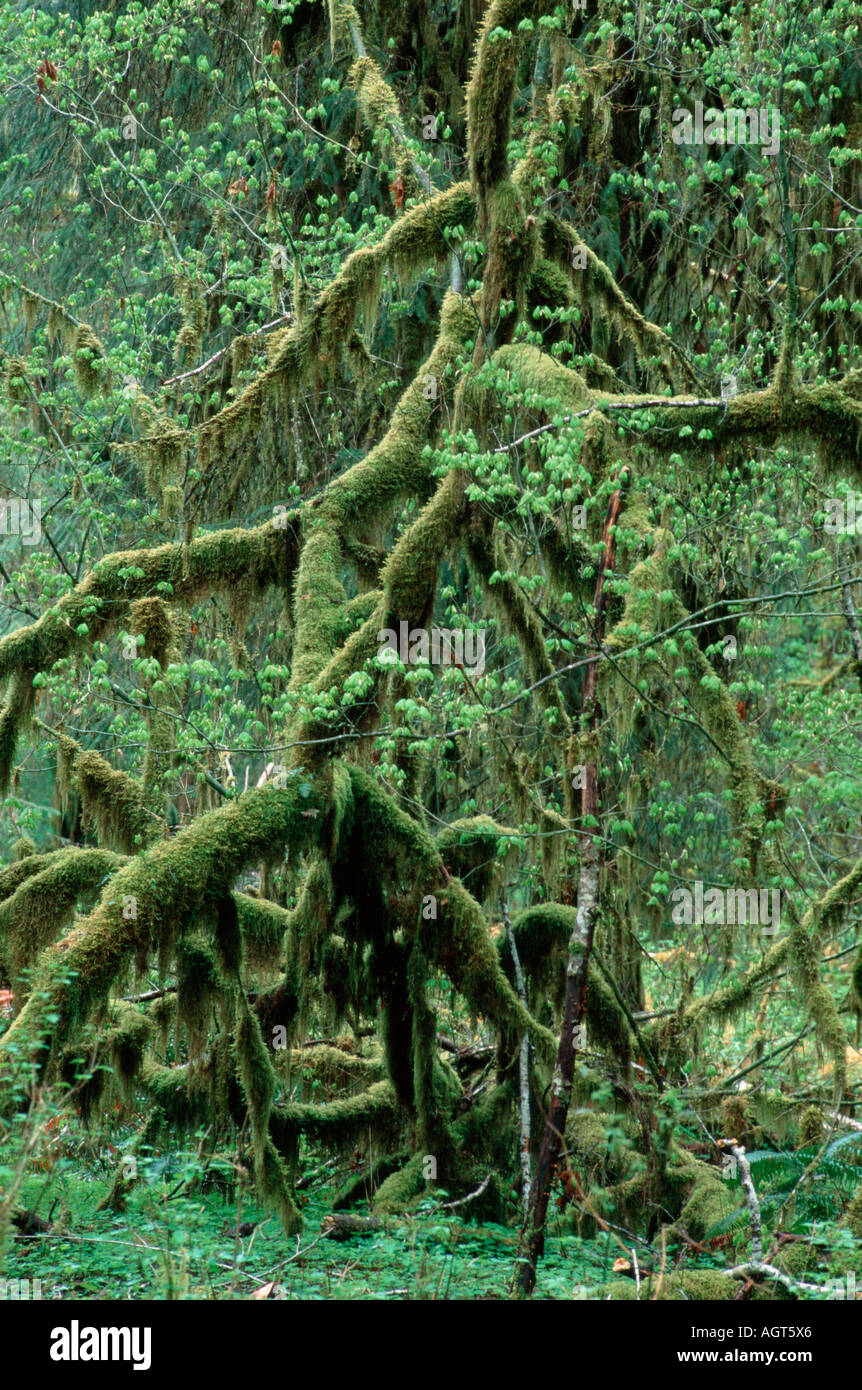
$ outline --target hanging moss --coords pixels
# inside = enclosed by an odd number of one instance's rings
[[[72,354],[74,371],[77,383],[82,395],[88,398],[92,396],[103,387],[108,387],[110,383],[110,374],[107,367],[103,345],[88,324],[80,324],[75,333]]]
[[[34,691],[32,683],[33,672],[26,668],[14,670],[8,685],[5,702],[0,713],[0,795],[9,791],[18,739],[29,718],[34,700]]]
[[[296,1203],[288,1173],[270,1135],[269,1123],[276,1090],[276,1076],[256,1018],[243,996],[238,996],[236,1044],[237,1065],[249,1113],[254,1145],[256,1183],[259,1194],[278,1213],[287,1235],[302,1229],[302,1221]]]
[[[124,854],[130,854],[148,843],[165,828],[144,805],[142,789],[136,779],[113,767],[94,750],[87,750],[61,731],[57,736],[58,756],[57,788],[64,808],[71,783],[75,782],[80,792],[85,825],[94,825],[101,843]]]
[[[274,1064],[278,1072],[304,1084],[308,1082],[313,1087],[321,1086],[333,1090],[344,1090],[348,1085],[359,1084],[367,1088],[370,1084],[383,1079],[384,1061],[382,1052],[378,1047],[372,1055],[366,1056],[346,1051],[338,1046],[321,1044],[304,1048],[282,1049],[274,1051]]]
[[[34,389],[31,384],[27,363],[23,359],[13,356],[8,356],[3,364],[2,380],[6,398],[11,404],[16,405],[26,404],[34,399]]]
[[[75,1085],[77,1105],[86,1121],[97,1106],[104,1108],[113,1101],[127,1103],[134,1099],[138,1092],[140,1075],[151,1032],[151,1020],[142,1010],[124,1001],[111,1001],[95,1036],[86,1036],[87,1056],[81,1055],[81,1049],[71,1049],[61,1061],[60,1072],[66,1083]]]
[[[213,1007],[220,980],[213,949],[200,932],[181,938],[176,949],[176,1011],[178,1021],[184,1026],[188,1042],[190,1060],[194,1059],[202,1050],[211,1027]]]
[[[569,724],[558,682],[552,679],[554,669],[548,653],[539,619],[515,577],[505,577],[513,567],[508,563],[498,529],[488,524],[473,527],[468,538],[468,555],[484,586],[487,595],[499,613],[504,629],[511,633],[518,642],[530,683],[539,684],[537,699],[544,709],[552,710],[562,729],[566,729]],[[510,349],[503,348],[498,352],[495,360],[501,360]]]
[[[285,909],[269,901],[238,893],[233,896],[238,916],[238,923],[242,938],[242,950],[244,962],[252,968],[261,968],[277,964],[283,953],[285,931],[290,924],[291,916]]]
[[[482,211],[480,232],[490,221],[487,208],[488,194],[506,173],[512,104],[522,39],[517,32],[520,21],[534,16],[538,8],[534,0],[494,0],[484,15],[476,48],[473,69],[467,91],[467,128],[471,183],[476,192]]]
[[[152,1027],[150,1018],[137,1006],[123,1001],[118,1001],[111,1006],[110,1026],[105,1038],[105,1047],[110,1064],[114,1069],[124,1094],[127,1098],[134,1093],[134,1084],[139,1077]]]
[[[386,435],[365,458],[331,486],[303,549],[296,586],[295,613],[295,650],[291,676],[292,690],[315,678],[319,689],[343,682],[367,646],[367,656],[376,651],[376,633],[383,624],[382,601],[362,628],[333,658],[344,620],[346,598],[341,580],[345,531],[361,522],[381,522],[399,498],[426,489],[430,481],[427,461],[422,457],[432,417],[440,403],[427,397],[427,379],[440,380],[476,323],[459,297],[449,294],[442,307],[440,335],[434,349],[396,405]],[[439,531],[435,525],[435,570],[440,557]],[[400,594],[392,595],[390,580],[389,604],[398,605]],[[313,729],[306,729],[306,736],[313,736]],[[408,616],[406,607],[398,619]]]
[[[9,977],[16,982],[16,1004],[22,1004],[26,992],[20,979],[21,973],[33,965],[44,948],[56,940],[72,919],[79,901],[92,901],[104,881],[124,863],[122,858],[107,851],[70,848],[51,856],[33,857],[50,861],[43,866],[36,864],[37,872],[22,879],[14,890],[0,902],[0,956]]]
[[[236,1065],[230,1035],[222,1034],[212,1040],[208,1062],[202,1066],[163,1066],[145,1056],[140,1078],[152,1107],[152,1122],[147,1131],[147,1140],[151,1142],[160,1135],[191,1132],[204,1125],[214,1125],[218,1130],[231,1122],[241,1126],[244,1116],[242,1096],[236,1075]]]
[[[290,327],[272,361],[239,395],[198,430],[199,464],[205,473],[223,462],[231,446],[249,447],[256,440],[266,405],[294,396],[307,381],[332,374],[354,341],[353,327],[359,314],[370,320],[375,312],[386,269],[391,267],[404,282],[430,263],[446,263],[452,251],[449,227],[469,227],[474,219],[474,207],[468,186],[460,184],[430,197],[398,218],[375,246],[358,248],[347,258],[336,277],[317,298],[304,316]]]
[[[364,122],[373,131],[378,131],[391,122],[400,123],[400,114],[397,102],[374,60],[367,56],[356,60],[350,70],[348,77],[349,84],[355,91]]]
[[[164,669],[175,640],[174,626],[169,612],[163,600],[157,597],[138,598],[130,605],[129,616],[130,632],[136,636],[140,635],[144,637],[143,655],[154,658]]]
[[[130,603],[161,585],[170,585],[176,601],[188,604],[204,594],[227,591],[238,581],[253,581],[259,592],[273,584],[286,590],[290,585],[297,552],[296,534],[276,529],[270,521],[255,530],[226,530],[199,537],[188,547],[170,544],[156,549],[117,552],[99,562],[81,583],[32,623],[0,638],[0,681],[11,678],[6,701],[0,716],[0,791],[8,789],[17,742],[32,709],[34,694],[33,676],[87,643],[105,639],[124,619]]]
[[[429,959],[440,965],[477,1014],[485,1014],[495,1022],[528,1028],[540,1049],[555,1048],[553,1037],[526,1013],[501,970],[488,926],[477,903],[456,878],[446,883],[439,856],[427,831],[402,812],[391,798],[359,768],[350,769],[356,807],[357,845],[368,862],[391,866],[400,861],[405,864],[405,882],[412,884],[412,892],[404,906],[414,923],[419,921],[423,894],[433,890],[438,899],[438,919],[420,922],[419,939]]]
[[[645,363],[652,357],[658,358],[665,381],[675,388],[697,385],[697,379],[690,365],[665,332],[647,320],[621,290],[608,266],[597,256],[570,224],[550,213],[542,219],[541,234],[548,256],[567,272],[576,301],[586,309],[606,319],[623,339],[630,341],[636,350],[640,362]]]
[[[191,917],[212,894],[214,885],[223,884],[225,893],[245,865],[271,855],[289,841],[297,852],[314,840],[316,818],[306,818],[301,812],[316,808],[322,821],[322,794],[313,787],[307,796],[300,796],[298,778],[290,778],[286,789],[266,785],[191,823],[170,841],[162,841],[118,870],[96,910],[57,946],[42,954],[32,997],[0,1042],[0,1066],[3,1052],[23,1037],[40,1037],[45,1013],[57,1014],[50,1028],[52,1048],[59,1045],[84,1022],[95,1004],[104,998],[120,972],[154,939],[173,929],[173,924]]]
[[[824,1129],[822,1112],[819,1107],[813,1105],[807,1107],[801,1115],[799,1123],[799,1142],[801,1146],[818,1145],[822,1142]]]

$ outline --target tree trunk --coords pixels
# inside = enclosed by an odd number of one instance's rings
[[[597,749],[593,743],[594,755],[585,765],[582,788],[581,829],[578,842],[580,862],[578,881],[576,923],[569,943],[566,990],[563,1019],[551,1091],[551,1099],[521,1238],[515,1280],[516,1293],[527,1298],[535,1288],[537,1263],[543,1252],[545,1223],[553,1176],[561,1153],[570,1102],[574,1065],[586,1000],[587,974],[598,911],[600,858],[594,833],[598,823],[599,801]],[[593,657],[587,669],[581,719],[582,731],[597,739],[602,715],[596,697],[598,665],[601,655],[606,604],[605,577],[613,567],[615,546],[614,527],[620,513],[628,475],[623,472],[609,505],[603,533],[605,549],[596,584]]]

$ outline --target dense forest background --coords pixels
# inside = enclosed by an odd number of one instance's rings
[[[853,1298],[862,1269],[862,954],[862,641],[857,614],[862,568],[862,36],[854,1],[683,6],[676,0],[407,0],[399,5],[308,0],[54,1],[0,9],[0,785],[0,1275],[55,1297],[485,1297],[759,1299]]]

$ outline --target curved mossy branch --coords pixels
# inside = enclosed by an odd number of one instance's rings
[[[107,850],[68,848],[47,856],[33,856],[40,862],[36,872],[20,881],[13,891],[0,902],[0,961],[15,990],[17,1005],[24,997],[20,974],[34,964],[42,950],[56,939],[73,917],[79,900],[93,900],[104,882],[124,864],[124,858]]]
[[[328,830],[332,777],[321,775],[311,784],[308,778],[290,777],[285,789],[269,785],[255,790],[187,825],[173,840],[162,841],[118,870],[95,910],[56,945],[43,952],[36,970],[30,999],[0,1042],[0,1066],[29,1046],[38,1057],[40,1072],[59,1048],[84,1024],[95,1006],[104,1000],[126,965],[173,933],[175,925],[229,894],[234,878],[248,863],[279,855],[288,844],[295,853],[314,844]],[[302,813],[317,810],[316,817]]]
[[[166,823],[150,811],[144,803],[143,789],[138,781],[125,772],[115,769],[95,750],[88,750],[62,731],[47,730],[57,738],[58,754],[57,788],[64,802],[71,782],[75,783],[80,791],[84,821],[95,826],[99,843],[127,856],[146,846],[155,837],[166,832]]]
[[[511,849],[506,843],[515,839],[517,832],[496,822],[488,814],[453,820],[435,835],[434,844],[448,871],[461,880],[477,900],[482,901],[498,887]]]
[[[435,346],[394,409],[386,434],[367,456],[328,486],[306,522],[306,538],[298,568],[295,602],[295,648],[291,674],[291,688],[296,689],[314,679],[319,690],[340,682],[332,664],[344,669],[343,680],[354,668],[333,656],[341,635],[346,601],[341,581],[345,539],[356,527],[383,520],[400,498],[426,494],[432,483],[429,464],[423,455],[440,403],[437,398],[447,371],[451,368],[476,322],[468,301],[450,292],[442,304],[439,334]],[[351,661],[356,642],[349,642],[341,651],[351,650]],[[433,396],[428,390],[429,380],[436,384]],[[366,621],[366,628],[374,623],[375,615]]]
[[[674,389],[702,386],[696,373],[684,354],[663,330],[644,317],[633,303],[626,297],[609,268],[582,239],[572,225],[551,213],[542,219],[541,236],[548,255],[566,270],[578,302],[584,307],[610,321],[621,336],[632,344],[645,367],[650,353],[658,357],[668,384]]]
[[[554,1047],[554,1037],[528,1014],[502,973],[486,920],[478,903],[458,879],[450,878],[430,833],[399,808],[394,800],[362,770],[353,766],[349,770],[355,801],[357,830],[366,860],[377,865],[385,878],[391,879],[400,864],[401,920],[418,926],[417,939],[427,958],[442,968],[472,1009],[496,1025],[528,1030],[542,1052]],[[436,900],[437,918],[424,920],[421,913],[424,898],[430,895]]]
[[[534,19],[552,7],[541,0],[493,0],[483,18],[474,54],[472,71],[467,90],[467,132],[470,179],[480,208],[480,232],[485,231],[491,220],[488,204],[489,194],[507,175],[511,118],[523,37],[518,31],[521,21]]]
[[[532,344],[520,343],[506,344],[498,349],[493,359],[496,366],[514,374],[523,393],[519,403],[528,408],[535,404],[544,409],[548,401],[557,402],[563,409],[578,410],[590,403],[595,397],[583,376],[577,371],[558,362],[546,352]]]
[[[430,264],[444,264],[451,250],[449,228],[468,228],[476,217],[469,186],[458,183],[399,216],[375,246],[361,247],[350,254],[338,273],[301,318],[286,331],[269,365],[230,403],[197,428],[198,460],[203,476],[197,492],[199,502],[207,492],[211,468],[217,471],[238,439],[256,439],[267,399],[294,397],[303,384],[312,378],[332,373],[350,341],[358,314],[373,318],[387,269],[393,269],[400,279],[405,281]]]
[[[30,878],[64,859],[71,851],[70,846],[45,853],[31,853],[0,869],[0,902],[13,894],[20,885]],[[75,852],[82,852],[79,848]]]
[[[261,592],[272,585],[289,592],[299,548],[295,526],[284,530],[269,521],[258,528],[223,530],[199,536],[189,545],[167,545],[152,549],[116,552],[102,559],[76,587],[58,601],[35,622],[0,638],[0,682],[11,679],[6,708],[0,718],[0,778],[4,767],[11,768],[15,740],[33,702],[33,676],[51,669],[55,662],[106,637],[128,616],[133,603],[168,585],[172,601],[187,604],[215,592],[229,592],[242,582]]]
[[[385,1061],[380,1049],[376,1048],[373,1055],[366,1055],[353,1051],[347,1051],[337,1044],[315,1043],[309,1046],[277,1050],[274,1061],[277,1071],[289,1081],[302,1083],[307,1077],[313,1087],[320,1085],[332,1088],[343,1087],[347,1084],[361,1084],[365,1087],[372,1083],[384,1080]]]
[[[798,442],[810,440],[827,475],[844,466],[858,477],[862,468],[862,369],[856,369],[837,380],[811,385],[794,385],[780,396],[774,383],[762,391],[743,393],[729,400],[683,396],[663,398],[634,394],[604,399],[596,392],[595,409],[610,412],[621,425],[628,410],[636,411],[641,419],[646,411],[653,426],[646,434],[650,448],[658,453],[683,452],[699,461],[713,460],[716,448],[730,440],[749,440],[760,445],[790,436]]]
[[[440,564],[459,536],[466,512],[466,478],[460,469],[447,476],[413,523],[402,535],[388,558],[381,576],[382,594],[372,614],[335,653],[315,680],[315,690],[322,691],[341,688],[354,671],[370,664],[373,684],[363,695],[361,704],[339,708],[337,720],[327,723],[310,722],[303,727],[302,738],[331,737],[340,727],[352,726],[368,712],[376,691],[387,670],[371,662],[379,650],[377,633],[404,620],[412,627],[424,623],[432,611]]]
[[[363,1092],[324,1104],[297,1102],[275,1106],[270,1117],[270,1129],[278,1149],[289,1152],[301,1134],[338,1148],[367,1135],[369,1131],[380,1137],[388,1137],[405,1117],[398,1105],[391,1082],[382,1079]]]

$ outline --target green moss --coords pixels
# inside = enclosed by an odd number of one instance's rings
[[[653,1272],[642,1279],[639,1295],[635,1279],[614,1281],[602,1287],[602,1297],[611,1301],[632,1301],[639,1297],[643,1301],[676,1301],[680,1300],[703,1301],[729,1301],[734,1299],[739,1289],[738,1281],[717,1270],[688,1270],[666,1272],[660,1282],[658,1273]]]
[[[361,1083],[366,1089],[372,1082],[383,1080],[384,1058],[379,1048],[370,1056],[349,1052],[338,1046],[322,1044],[311,1047],[276,1050],[274,1054],[274,1064],[278,1072],[304,1086],[321,1085],[334,1090]]]
[[[485,814],[454,821],[439,831],[434,840],[435,847],[450,872],[466,883],[474,897],[482,901],[499,885],[511,851],[500,854],[501,844],[505,852],[514,834]]]
[[[4,1050],[17,1045],[23,1037],[41,1037],[45,1013],[57,1013],[50,1030],[52,1047],[60,1045],[81,1025],[98,1002],[103,1001],[118,975],[151,944],[175,930],[175,924],[195,915],[221,891],[226,894],[239,872],[249,863],[274,856],[289,842],[296,852],[313,842],[327,801],[322,778],[307,796],[300,795],[298,778],[290,778],[286,789],[266,785],[192,822],[170,841],[161,841],[117,871],[96,910],[56,946],[43,953],[36,975],[37,990],[0,1042],[0,1065]],[[319,812],[317,818],[302,815],[313,808]]]
[[[17,982],[16,1000],[19,1004],[26,995],[20,973],[33,965],[44,948],[56,940],[72,919],[79,901],[92,901],[104,881],[121,867],[124,859],[107,851],[70,848],[50,856],[35,856],[37,872],[23,878],[13,892],[0,902],[0,954],[10,979]]]
[[[29,718],[34,702],[33,671],[26,666],[20,669],[13,669],[7,688],[5,703],[0,711],[0,795],[9,792],[18,740]]]
[[[663,379],[675,389],[696,385],[696,377],[684,354],[674,345],[666,333],[648,320],[623,293],[608,266],[592,250],[570,224],[555,216],[549,215],[542,219],[541,229],[542,239],[547,255],[566,271],[576,300],[588,311],[611,324],[622,339],[630,341],[642,363],[656,356],[660,362]],[[578,252],[580,264],[574,269],[573,260]]]
[[[376,1214],[398,1213],[403,1211],[412,1200],[424,1192],[426,1184],[423,1173],[424,1157],[423,1153],[416,1153],[403,1168],[389,1176],[381,1185],[374,1197],[373,1209]]]
[[[250,967],[265,967],[277,964],[283,953],[285,932],[290,924],[290,912],[272,902],[237,892],[234,897],[242,940],[243,960]]]
[[[467,90],[467,126],[471,184],[475,190],[482,210],[481,231],[489,221],[487,202],[489,193],[504,176],[507,169],[511,115],[521,43],[518,27],[521,20],[532,17],[538,8],[533,0],[494,0],[485,13],[476,47],[473,70]]]
[[[223,530],[197,537],[188,547],[181,544],[117,552],[103,558],[75,588],[61,598],[34,623],[0,637],[0,682],[12,676],[15,682],[7,697],[7,708],[13,709],[15,735],[33,701],[32,677],[66,655],[96,640],[103,640],[127,618],[131,604],[161,586],[170,586],[175,601],[187,604],[213,592],[228,592],[240,582],[252,582],[258,592],[273,584],[288,589],[297,555],[296,534],[275,528],[271,520],[257,528]],[[9,727],[5,713],[0,719],[0,771],[4,765],[3,750]],[[15,752],[5,748],[9,768]],[[88,629],[83,635],[77,631],[81,625]]]
[[[858,1011],[862,1010],[862,952],[861,950],[853,965],[852,982],[854,1001]]]
[[[74,781],[80,793],[85,824],[95,826],[100,842],[124,854],[131,854],[151,841],[166,826],[145,807],[142,787],[132,776],[114,768],[94,750],[86,750],[63,732],[57,734],[58,754],[58,785],[64,804],[68,786]]]
[[[82,395],[89,397],[110,384],[110,377],[102,343],[87,324],[80,324],[75,333],[72,356],[76,380]]]
[[[302,1224],[287,1170],[270,1134],[270,1118],[277,1086],[276,1075],[256,1017],[249,1007],[243,995],[239,995],[235,1041],[237,1066],[248,1110],[254,1145],[256,1187],[261,1198],[277,1212],[288,1235],[300,1230]]]
[[[212,1020],[212,1011],[220,981],[214,953],[211,946],[200,932],[183,937],[178,943],[176,951],[177,1017],[186,1030],[190,1060],[199,1055],[204,1045]]]
[[[296,395],[304,384],[332,374],[353,341],[353,329],[358,315],[372,318],[387,267],[393,269],[403,281],[431,263],[446,263],[451,252],[450,226],[468,227],[474,221],[474,207],[468,186],[460,184],[433,195],[398,218],[375,246],[362,247],[350,254],[338,274],[286,334],[268,367],[242,390],[235,400],[209,419],[198,431],[198,455],[206,483],[208,469],[223,461],[232,446],[249,448],[258,437],[265,406]]]
[[[771,1263],[791,1276],[803,1280],[807,1274],[817,1269],[818,1263],[818,1249],[807,1240],[798,1240],[784,1245],[774,1257]]]
[[[366,55],[356,60],[349,73],[348,82],[355,92],[365,124],[373,131],[377,131],[391,121],[400,125],[400,114],[397,103],[376,62]]]
[[[857,1240],[862,1241],[862,1183],[857,1188],[849,1204],[844,1218],[845,1222]]]
[[[682,1163],[667,1168],[664,1179],[668,1204],[679,1208],[679,1216],[675,1225],[697,1241],[707,1239],[714,1233],[714,1229],[736,1208],[737,1202],[718,1170],[694,1158],[686,1158]]]
[[[271,1123],[273,1136],[280,1147],[292,1144],[299,1134],[339,1149],[351,1144],[361,1137],[371,1134],[379,1140],[391,1139],[403,1118],[391,1084],[386,1080],[375,1083],[355,1096],[344,1097],[325,1105],[308,1104],[296,1102],[277,1106],[273,1112]]]
[[[824,1131],[823,1117],[821,1109],[817,1106],[811,1105],[804,1110],[799,1121],[799,1142],[800,1146],[818,1145],[822,1142]]]

